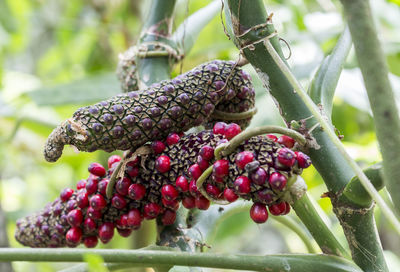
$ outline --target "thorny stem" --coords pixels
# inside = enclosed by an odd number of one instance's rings
[[[274,272],[291,270],[298,271],[318,272],[322,271],[327,272],[362,272],[359,268],[351,262],[345,259],[339,257],[326,255],[304,254],[269,255],[265,256],[233,255],[210,253],[193,253],[158,250],[138,250],[96,249],[91,250],[85,249],[10,249],[0,249],[0,261],[31,261],[38,262],[42,261],[53,262],[83,262],[85,254],[95,254],[101,256],[105,262],[114,263],[125,263],[140,264],[151,267],[163,265],[176,265],[206,267],[241,270],[249,270]]]

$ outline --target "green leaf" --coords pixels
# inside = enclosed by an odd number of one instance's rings
[[[88,272],[106,272],[109,270],[104,267],[104,261],[102,257],[98,255],[92,254],[84,254],[84,260],[87,262],[88,266],[87,268]]]
[[[327,56],[323,61],[314,77],[309,90],[309,94],[311,98],[316,104],[320,104],[322,105],[326,115],[331,116],[333,100],[334,95],[339,78],[345,62],[352,45],[351,36],[347,27],[342,34],[333,51],[332,54]]]
[[[27,94],[28,96],[32,98],[35,103],[41,106],[48,105],[55,106],[53,105],[72,104],[80,104],[107,99],[121,92],[119,83],[114,73],[107,73],[79,80],[64,84],[57,85],[53,87],[47,87],[38,89]]]
[[[214,1],[205,7],[199,10],[187,18],[177,29],[173,34],[171,38],[177,44],[182,48],[185,55],[188,53],[195,43],[199,34],[204,27],[213,19],[220,9],[221,5],[220,1]]]

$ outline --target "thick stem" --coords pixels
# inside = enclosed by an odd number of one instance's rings
[[[384,179],[387,185],[389,192],[393,192],[391,195],[396,208],[400,212],[400,172],[400,156],[398,156],[398,149],[400,145],[400,125],[399,114],[390,82],[388,76],[388,70],[375,27],[371,10],[368,0],[341,0],[353,40],[357,59],[363,76],[375,122],[376,133],[383,159],[383,169]]]
[[[299,254],[287,255],[252,256],[246,255],[228,255],[212,253],[197,253],[145,250],[111,250],[59,249],[11,249],[0,249],[0,261],[29,261],[38,262],[42,261],[51,262],[83,262],[85,254],[95,254],[101,256],[105,262],[114,263],[133,263],[151,267],[155,265],[177,265],[207,267],[241,270],[249,270],[277,272],[280,271],[299,271],[318,272],[322,271],[327,272],[362,272],[359,268],[348,260],[338,257],[326,255]]]

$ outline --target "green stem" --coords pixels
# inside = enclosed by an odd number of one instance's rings
[[[214,110],[212,114],[212,117],[215,119],[231,120],[233,121],[237,120],[241,120],[253,117],[257,112],[257,108],[254,108],[247,111],[239,113],[235,113],[225,112],[217,110]]]
[[[318,272],[322,271],[329,272],[362,272],[359,268],[348,260],[338,257],[326,255],[296,254],[260,256],[238,255],[230,255],[211,253],[197,253],[143,250],[119,250],[115,249],[111,250],[63,249],[24,249],[9,248],[5,249],[0,249],[0,261],[28,261],[39,262],[43,261],[50,262],[80,262],[84,261],[84,254],[95,254],[101,256],[105,262],[114,263],[131,263],[142,264],[143,266],[166,265],[176,265],[191,266],[208,267],[240,270],[273,271],[299,271]]]
[[[326,224],[322,220],[306,193],[302,198],[298,200],[293,204],[293,208],[298,216],[310,232],[323,252],[326,254],[331,254],[345,257],[351,259],[349,254],[338,241]]]
[[[204,190],[203,184],[206,180],[211,174],[213,170],[213,166],[209,166],[201,175],[197,180],[196,182],[196,186],[202,195],[210,201],[220,205],[226,205],[230,203],[227,201],[215,199],[208,195],[208,194],[205,189]]]
[[[383,169],[384,179],[387,185],[389,192],[393,192],[391,195],[396,208],[400,212],[400,172],[400,156],[398,156],[398,148],[400,145],[400,126],[399,113],[396,104],[396,100],[388,76],[388,70],[384,54],[383,54],[374,23],[369,1],[363,0],[341,0],[353,40],[357,58],[364,80],[374,119],[376,129],[376,133],[383,159]]]
[[[260,135],[267,133],[277,133],[287,135],[291,137],[298,143],[302,146],[306,145],[307,141],[303,135],[298,132],[291,129],[286,128],[277,126],[263,126],[261,127],[251,128],[244,131],[240,133],[230,140],[229,142],[221,152],[223,156],[227,156],[237,149],[237,147],[245,141],[255,136]]]

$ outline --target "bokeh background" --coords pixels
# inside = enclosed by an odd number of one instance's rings
[[[75,153],[72,148],[67,147],[62,158],[56,163],[48,163],[43,159],[42,150],[46,137],[59,122],[69,117],[78,108],[109,97],[121,92],[115,73],[118,55],[137,41],[151,1],[129,0],[69,0],[0,0],[0,203],[0,247],[20,247],[13,237],[16,219],[39,210],[48,202],[53,201],[64,187],[74,187],[77,181],[88,176],[87,167],[93,161],[105,163],[109,154],[100,151],[93,153]],[[306,89],[309,85],[316,70],[324,57],[330,53],[345,26],[339,1],[327,0],[265,0],[269,12],[274,12],[273,20],[280,36],[290,45],[282,43],[286,56],[292,55],[288,61]],[[351,50],[339,82],[334,102],[333,123],[344,137],[343,142],[350,153],[364,167],[380,160],[373,124],[361,76],[354,54]],[[256,225],[251,221],[247,212],[242,212],[228,218],[218,226],[212,238],[207,241],[211,252],[263,254],[307,251],[300,239],[286,227],[271,219],[266,224]],[[373,0],[372,4],[374,15],[389,66],[396,96],[400,96],[400,1]],[[210,59],[238,59],[238,51],[224,33],[219,14],[201,32],[191,52],[186,56],[182,64],[176,66],[173,73],[176,75]],[[322,215],[335,234],[345,244],[345,239],[337,220],[333,215],[329,199],[320,197],[326,188],[318,173],[312,167],[304,172],[303,176]],[[272,100],[251,67],[245,66],[253,76],[256,87],[258,112],[250,126],[283,123]],[[377,224],[391,271],[400,271],[400,241],[376,208]],[[129,238],[116,237],[109,243],[98,248],[136,248],[155,243],[155,222],[146,222],[143,227]],[[176,27],[188,16],[211,2],[207,0],[178,0],[174,25]],[[56,271],[71,264],[34,263],[13,263],[13,271]],[[92,271],[101,271],[98,258],[92,256],[89,261]],[[294,220],[298,221],[295,215],[290,213]],[[387,198],[384,189],[382,195]]]

